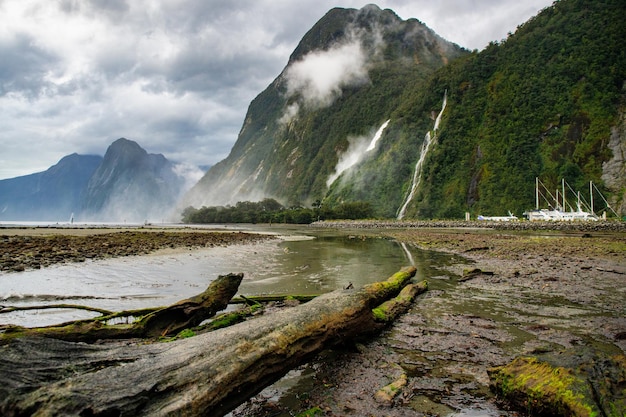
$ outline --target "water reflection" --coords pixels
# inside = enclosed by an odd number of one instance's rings
[[[169,251],[145,256],[119,258],[53,266],[39,270],[0,274],[0,302],[4,305],[22,306],[61,303],[81,304],[115,311],[170,304],[201,292],[218,275],[233,272],[244,272],[244,279],[240,287],[240,294],[247,295],[276,294],[318,294],[345,287],[351,283],[356,287],[386,278],[404,266],[414,264],[418,269],[418,276],[426,278],[435,274],[430,256],[436,256],[387,239],[346,234],[341,232],[316,232],[297,230],[280,230],[284,235],[280,240],[252,245]],[[39,326],[93,316],[78,310],[39,310],[0,314],[0,322],[29,326]]]

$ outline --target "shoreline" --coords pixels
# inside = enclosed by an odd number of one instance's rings
[[[29,269],[38,269],[61,263],[83,262],[89,259],[99,259],[152,254],[158,250],[184,248],[197,248],[243,244],[265,241],[276,237],[269,234],[249,233],[236,230],[166,229],[104,228],[71,229],[59,228],[51,229],[30,228],[26,229],[11,229],[13,233],[9,234],[0,231],[0,273],[20,272]]]
[[[626,221],[617,220],[613,221],[592,221],[560,222],[530,221],[486,221],[472,220],[468,221],[454,220],[371,220],[340,220],[320,221],[312,223],[308,226],[322,228],[359,229],[468,229],[478,229],[508,231],[551,231],[574,232],[609,232],[626,233]]]

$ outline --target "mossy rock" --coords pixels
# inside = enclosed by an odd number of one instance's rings
[[[566,351],[539,357],[518,357],[509,364],[501,367],[493,368],[488,371],[492,390],[509,402],[514,407],[531,415],[542,415],[576,417],[594,417],[598,416],[621,417],[626,416],[626,356],[619,354],[612,356],[597,352],[581,352]]]

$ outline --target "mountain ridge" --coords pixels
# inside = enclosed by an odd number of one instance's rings
[[[238,201],[274,198],[287,206],[320,204],[334,205],[349,201],[363,201],[373,205],[377,217],[395,217],[412,189],[413,177],[421,181],[405,210],[410,218],[463,218],[465,213],[499,215],[509,210],[519,213],[534,206],[534,179],[539,176],[552,185],[564,177],[578,189],[591,180],[626,214],[626,184],[617,177],[620,167],[604,172],[613,154],[626,140],[623,132],[609,149],[609,139],[623,112],[626,59],[624,52],[626,5],[617,0],[589,4],[581,0],[560,0],[517,28],[504,42],[493,42],[483,50],[470,52],[443,41],[416,19],[400,20],[395,13],[369,5],[360,10],[332,8],[303,38],[279,76],[251,102],[239,136],[229,156],[211,168],[185,198],[183,204],[196,206],[233,204]],[[377,142],[376,149],[354,164],[328,186],[327,182],[342,160],[371,140],[386,120],[391,120]],[[335,66],[348,81],[333,73],[327,76],[338,81],[331,87],[316,84],[316,78],[303,76],[307,69],[336,65],[342,55],[363,63],[363,67]],[[426,156],[420,154],[446,94],[449,100],[435,139]],[[416,173],[417,161],[424,158],[420,173]]]
[[[150,154],[137,143],[121,137],[109,146],[104,156],[72,154],[64,157],[46,171],[0,181],[0,219],[18,221],[54,221],[58,222],[83,221],[118,221],[143,222],[149,219],[172,219],[175,215],[176,203],[184,191],[185,178],[177,173],[174,165],[161,154]]]
[[[226,159],[213,166],[194,188],[187,194],[184,205],[232,204],[240,200],[255,200],[264,197],[274,197],[290,205],[311,203],[325,192],[327,179],[332,173],[341,153],[349,147],[349,136],[359,136],[384,122],[395,107],[403,89],[402,85],[385,82],[399,74],[411,74],[417,82],[454,57],[468,52],[440,38],[415,18],[404,22],[393,12],[370,5],[360,10],[336,8],[331,10],[306,33],[292,55],[286,67],[270,85],[251,102],[237,141]],[[350,120],[335,117],[339,110],[353,114]],[[334,159],[330,165],[326,159]]]
[[[79,155],[74,153],[64,157],[46,171],[8,179],[0,180],[0,219],[10,220],[49,221],[69,220],[72,214],[79,211],[81,193],[91,175],[102,161],[102,157],[97,155]]]

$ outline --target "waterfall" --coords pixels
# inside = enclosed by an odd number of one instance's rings
[[[389,123],[390,119],[381,125],[381,126],[375,134],[366,150],[366,152],[368,152],[374,150],[378,141],[381,137],[383,132]]]
[[[327,185],[329,188],[332,184],[341,174],[349,169],[363,160],[367,153],[373,151],[376,147],[377,143],[381,137],[390,120],[386,120],[376,132],[368,144],[368,137],[360,137],[351,141],[348,149],[339,159],[334,172],[327,180]]]
[[[432,132],[432,139],[431,136],[431,131],[426,133],[421,149],[419,158],[415,166],[410,192],[399,210],[397,218],[400,221],[405,215],[406,210],[409,204],[412,200],[420,184],[423,165],[431,145],[436,139],[436,131],[438,130],[441,119],[447,103],[447,90],[444,94],[442,107],[436,118]]]

